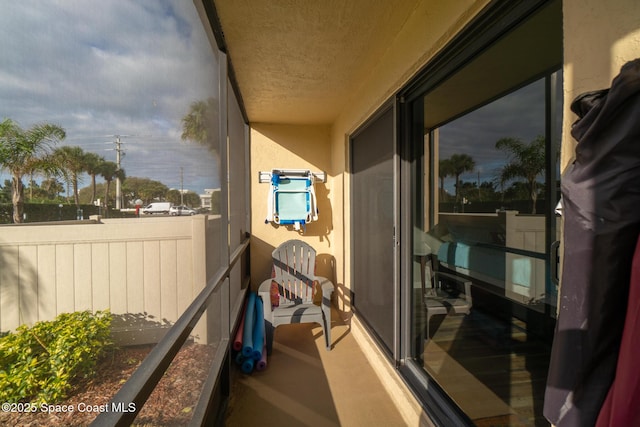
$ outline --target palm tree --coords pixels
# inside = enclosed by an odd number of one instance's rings
[[[189,113],[182,118],[183,131],[181,136],[182,140],[190,140],[202,143],[206,142],[207,136],[206,124],[207,108],[208,110],[206,101],[195,101],[190,106]]]
[[[444,179],[448,176],[453,175],[453,170],[452,165],[450,159],[444,159],[439,161],[438,173],[440,181],[440,193],[441,201],[444,196],[445,192],[444,191]]]
[[[81,147],[75,146],[64,146],[55,150],[54,157],[58,163],[60,170],[67,181],[72,183],[75,206],[79,208],[78,183],[80,174],[84,171],[85,167],[84,159],[86,154]]]
[[[208,98],[206,102],[202,100],[193,102],[190,106],[189,112],[182,118],[182,131],[181,139],[185,141],[190,140],[200,144],[209,146],[211,149],[215,149],[215,140],[217,125],[217,106],[215,98]]]
[[[11,181],[6,179],[5,178],[4,185],[0,185],[0,203],[4,203],[9,201],[11,198]]]
[[[118,178],[123,182],[126,176],[124,170],[118,168],[117,162],[106,161],[102,163],[100,171],[100,175],[104,178],[106,182],[105,193],[105,207],[108,207],[110,185],[112,181]]]
[[[96,199],[96,176],[99,175],[102,167],[102,163],[106,162],[104,158],[94,153],[85,153],[84,162],[84,171],[91,176],[91,186],[92,192],[91,201],[92,205]]]
[[[546,167],[545,162],[545,152],[546,142],[544,136],[539,136],[529,143],[525,143],[519,139],[510,137],[502,138],[496,142],[495,147],[503,151],[507,154],[509,161],[501,170],[499,178],[502,183],[513,179],[519,177],[525,178],[532,204],[531,213],[535,215],[538,187],[537,178],[544,173]]]
[[[456,180],[455,189],[456,204],[459,202],[459,197],[460,177],[463,173],[472,171],[475,167],[475,162],[472,157],[466,154],[453,154],[448,160],[450,164],[451,170],[451,174],[455,176]]]
[[[67,136],[64,129],[59,126],[47,123],[35,125],[25,131],[11,119],[6,119],[0,125],[0,165],[8,169],[12,177],[13,222],[21,223],[23,219],[24,207],[24,185],[22,181],[23,176],[38,172],[47,173],[56,173],[57,167],[51,156],[51,147]]]
[[[46,179],[42,181],[41,186],[42,190],[44,191],[47,198],[52,199],[56,199],[64,190],[63,185],[55,177],[51,177]]]

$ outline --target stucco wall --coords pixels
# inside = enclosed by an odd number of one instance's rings
[[[613,1],[591,0],[564,0],[563,5],[564,59],[564,122],[562,160],[563,170],[572,160],[576,142],[570,135],[570,126],[577,118],[570,110],[570,104],[577,95],[586,92],[610,87],[612,79],[618,74],[621,66],[628,61],[640,57],[640,3],[636,0],[617,0]]]
[[[251,146],[252,268],[253,285],[257,286],[270,272],[270,253],[279,243],[292,238],[302,238],[314,246],[322,256],[317,273],[333,278],[337,288],[338,305],[342,309],[348,309],[349,269],[349,219],[348,136],[353,132],[400,88],[474,16],[487,4],[487,0],[453,2],[422,1],[396,36],[389,40],[384,52],[369,68],[369,72],[359,85],[352,88],[350,99],[335,122],[324,126],[293,126],[252,123]],[[300,234],[285,227],[264,224],[268,184],[257,184],[257,171],[278,168],[308,168],[326,171],[328,175],[327,183],[316,188],[319,198],[320,220],[307,226],[307,232]]]
[[[334,250],[333,231],[334,223],[340,219],[335,218],[335,208],[329,198],[336,184],[331,174],[329,126],[308,126],[261,124],[252,124],[251,137],[251,201],[252,215],[251,268],[252,286],[255,290],[262,281],[271,276],[271,251],[283,242],[292,239],[300,239],[306,241],[316,249],[318,258],[316,274],[335,279],[332,266]],[[307,224],[305,228],[298,231],[287,225],[264,224],[267,213],[267,198],[270,188],[268,183],[258,183],[258,171],[270,171],[274,169],[308,169],[312,171],[325,171],[327,175],[327,183],[316,183],[315,188],[319,210],[318,221]]]

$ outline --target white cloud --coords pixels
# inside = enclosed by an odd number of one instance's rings
[[[166,0],[128,1],[108,0],[96,2],[77,0],[22,0],[18,2],[3,2],[3,10],[0,16],[0,50],[3,58],[0,65],[0,119],[12,118],[25,127],[44,121],[59,124],[67,130],[66,144],[80,146],[115,161],[115,154],[104,151],[106,135],[123,134],[136,135],[126,139],[128,153],[122,163],[129,176],[145,176],[175,187],[174,171],[181,167],[194,172],[192,181],[196,191],[219,186],[215,157],[204,148],[180,142],[181,119],[188,111],[189,105],[194,101],[217,95],[217,63],[192,2]]]

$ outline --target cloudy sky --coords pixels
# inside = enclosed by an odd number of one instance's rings
[[[442,159],[448,158],[453,154],[467,154],[473,157],[476,165],[475,171],[461,175],[461,180],[476,182],[480,177],[480,182],[489,181],[494,181],[501,169],[508,161],[505,153],[495,149],[495,144],[499,139],[507,137],[516,138],[528,143],[545,134],[545,89],[544,80],[538,80],[514,92],[457,119],[441,127],[439,131],[440,155]],[[453,194],[455,181],[452,176],[445,180],[445,188]],[[543,180],[542,175],[539,180]]]
[[[187,113],[192,102],[217,96],[217,62],[192,2],[183,0],[105,0],[88,2],[83,0],[0,0],[2,11],[0,15],[0,120],[10,118],[26,129],[36,123],[46,122],[58,124],[66,130],[67,137],[60,145],[76,145],[112,161],[116,160],[114,145],[115,135],[121,135],[125,154],[121,164],[128,176],[146,177],[160,181],[171,188],[180,188],[180,168],[184,169],[184,188],[201,193],[206,188],[220,187],[214,154],[207,149],[181,139],[181,118]],[[0,173],[0,183],[9,177],[5,171]],[[90,183],[86,177],[84,187]]]

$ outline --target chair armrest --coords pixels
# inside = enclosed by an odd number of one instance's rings
[[[333,283],[327,278],[320,276],[315,276],[315,280],[319,283],[322,289],[323,293],[324,296],[326,292],[327,292],[331,294],[334,290],[335,289]]]
[[[271,297],[270,293],[272,278],[263,281],[258,289],[258,296],[262,298],[263,303],[263,307],[264,319],[272,320],[272,312]]]
[[[315,276],[314,280],[318,282],[322,290],[322,301],[321,305],[323,306],[323,310],[326,310],[328,316],[330,314],[330,308],[332,300],[332,296],[335,288],[332,282],[327,278],[320,276]]]
[[[265,293],[269,294],[270,293],[271,283],[273,281],[275,281],[275,279],[271,278],[264,280],[260,285],[258,289],[258,293],[261,294],[261,293]]]

